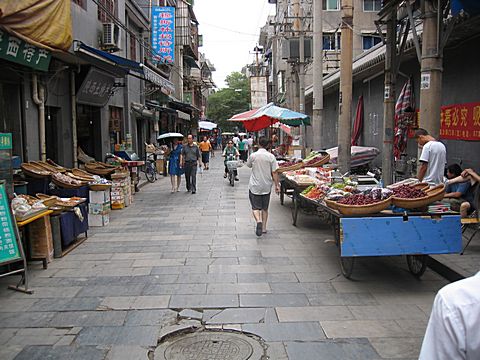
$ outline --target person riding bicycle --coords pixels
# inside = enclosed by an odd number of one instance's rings
[[[237,160],[238,159],[240,155],[237,148],[233,146],[233,141],[229,140],[226,147],[225,148],[223,153],[223,157],[225,158],[224,162],[225,168],[224,178],[228,177],[228,173],[229,171],[227,165],[227,161]],[[234,170],[235,181],[239,181],[237,171],[238,170]]]

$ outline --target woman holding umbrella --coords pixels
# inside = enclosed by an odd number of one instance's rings
[[[171,136],[172,140],[171,149],[169,156],[169,162],[168,171],[170,175],[171,184],[172,188],[171,189],[171,193],[178,192],[181,181],[181,177],[184,172],[180,165],[180,155],[182,151],[182,145],[179,140],[184,136],[180,134],[176,134],[180,136]]]

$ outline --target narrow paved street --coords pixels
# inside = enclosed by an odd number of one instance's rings
[[[428,269],[421,281],[409,274],[404,258],[368,258],[357,262],[353,280],[347,280],[340,274],[336,249],[330,228],[320,223],[317,217],[300,214],[297,228],[291,225],[290,200],[282,207],[277,196],[272,196],[268,235],[256,238],[247,195],[248,169],[240,168],[240,181],[232,189],[222,175],[223,165],[217,154],[210,169],[198,177],[198,191],[195,195],[185,192],[183,183],[179,193],[171,194],[169,179],[163,177],[154,184],[148,184],[136,195],[134,204],[125,210],[112,212],[110,226],[91,229],[88,240],[66,257],[54,260],[45,271],[35,264],[30,284],[36,292],[29,296],[4,289],[13,279],[2,279],[0,293],[0,359],[147,359],[147,350],[154,350],[160,337],[173,329],[197,326],[198,322],[183,319],[177,314],[184,309],[196,310],[181,314],[188,318],[201,318],[203,326],[238,330],[257,335],[265,341],[269,358],[274,360],[363,359],[413,359],[417,357],[435,293],[446,281]]]

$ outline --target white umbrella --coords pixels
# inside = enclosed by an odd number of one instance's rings
[[[244,132],[241,132],[237,134],[240,136],[245,136],[248,134]]]
[[[217,124],[213,123],[209,121],[199,121],[198,124],[199,129],[212,130],[216,128],[217,128]]]
[[[166,133],[158,136],[157,140],[165,139],[170,138],[182,138],[185,136],[180,133]]]

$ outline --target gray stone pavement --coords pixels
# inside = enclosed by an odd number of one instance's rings
[[[330,228],[320,222],[317,217],[300,214],[297,228],[291,225],[290,201],[281,207],[277,196],[272,196],[268,234],[256,238],[247,198],[248,168],[239,169],[240,181],[232,189],[222,175],[222,164],[219,155],[213,159],[211,169],[198,177],[198,194],[192,195],[184,191],[172,195],[167,177],[146,186],[136,195],[134,204],[127,209],[113,212],[109,227],[91,229],[88,240],[64,258],[54,260],[46,271],[33,264],[31,285],[36,292],[31,296],[4,289],[13,279],[2,279],[0,293],[0,359],[147,359],[147,351],[155,348],[159,337],[172,329],[193,326],[191,322],[179,322],[178,312],[188,318],[201,319],[203,324],[214,329],[235,329],[254,334],[266,340],[268,358],[276,360],[289,359],[413,359],[417,357],[435,293],[448,282],[429,270],[419,281],[409,273],[404,258],[367,258],[357,261],[353,280],[346,280],[340,273],[337,255]]]

